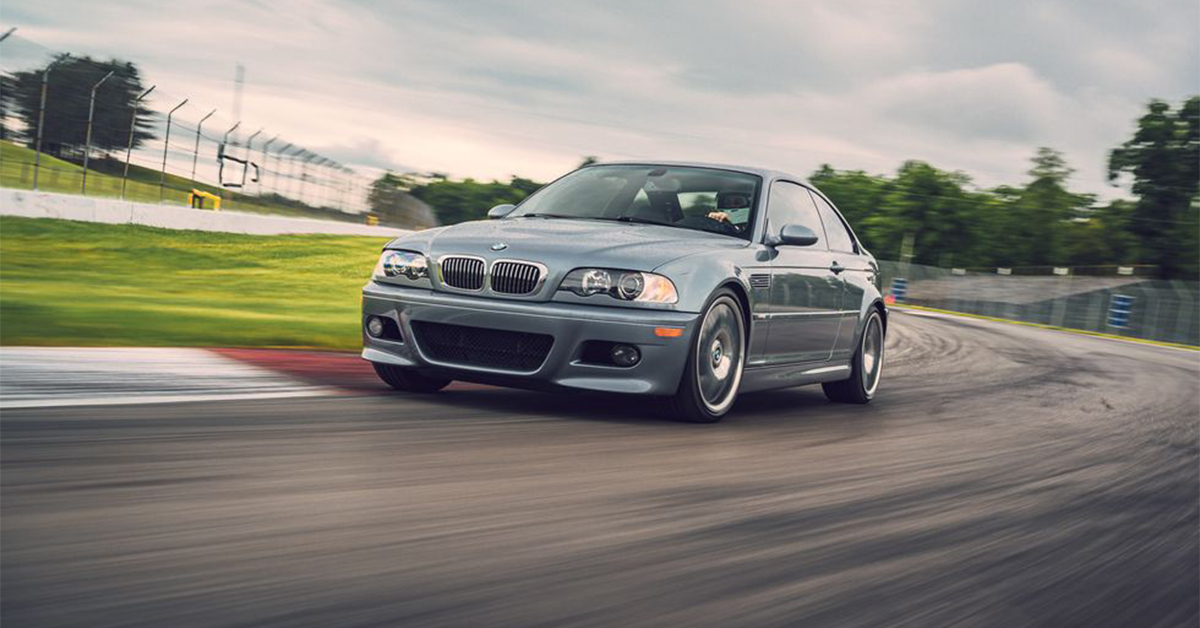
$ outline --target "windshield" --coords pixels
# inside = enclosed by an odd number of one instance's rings
[[[753,216],[761,181],[757,175],[708,168],[629,165],[587,167],[565,176],[527,199],[509,217],[571,218],[649,223],[704,231],[750,239],[753,223]]]

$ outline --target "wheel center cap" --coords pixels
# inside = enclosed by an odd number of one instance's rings
[[[719,342],[714,344],[711,352],[711,356],[712,362],[714,366],[720,364],[721,360],[723,356],[723,347]]]

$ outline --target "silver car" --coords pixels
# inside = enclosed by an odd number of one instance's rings
[[[659,397],[672,415],[687,421],[715,422],[728,412],[739,394],[820,382],[829,399],[860,404],[872,400],[881,379],[888,314],[879,291],[877,264],[830,201],[800,178],[779,172],[743,167],[666,162],[590,164],[558,179],[518,204],[493,207],[485,220],[415,232],[388,243],[363,294],[363,353],[385,383],[406,392],[436,392],[455,379],[518,387],[589,390]]]

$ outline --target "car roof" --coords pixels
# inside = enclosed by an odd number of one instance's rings
[[[806,179],[789,173],[769,169],[747,166],[727,164],[686,161],[662,160],[625,160],[621,161],[613,161],[597,162],[584,167],[623,165],[677,167],[695,167],[734,171],[757,175],[768,181],[780,178],[800,182],[806,181]]]

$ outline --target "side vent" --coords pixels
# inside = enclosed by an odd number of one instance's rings
[[[757,289],[765,289],[770,287],[771,283],[771,274],[751,274],[749,280],[749,282],[752,288]]]

